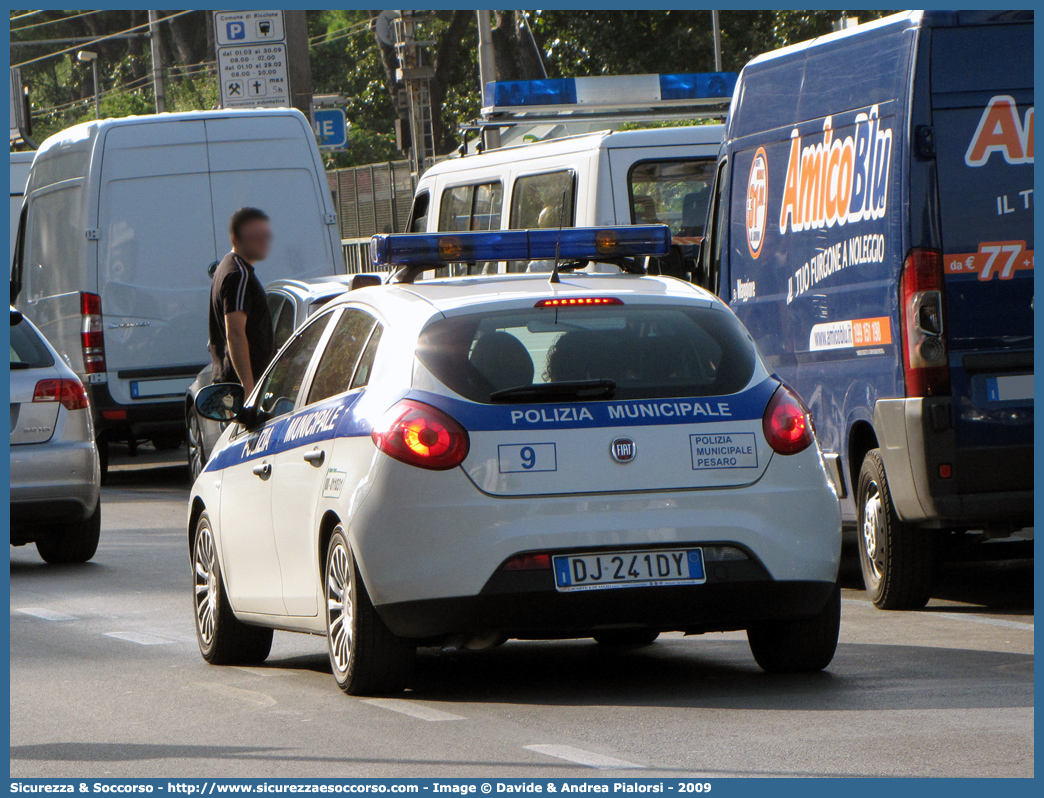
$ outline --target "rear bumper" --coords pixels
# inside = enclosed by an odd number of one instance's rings
[[[950,398],[880,399],[875,406],[874,421],[891,494],[898,515],[905,521],[936,527],[976,528],[984,526],[1019,528],[1033,524],[1033,445],[958,449],[950,420]],[[939,468],[944,463],[952,468],[951,478],[941,478]]]
[[[462,469],[428,473],[378,454],[383,459],[365,494],[320,502],[319,516],[329,508],[343,518],[369,595],[376,606],[482,596],[491,578],[508,558],[523,552],[569,552],[663,548],[728,544],[745,551],[761,565],[767,578],[779,581],[835,582],[841,550],[839,507],[816,448],[797,455],[773,458],[760,480],[742,488],[497,498],[477,491]],[[608,591],[628,598],[610,600],[628,602],[640,595],[641,587]],[[353,514],[347,513],[346,498],[358,508]],[[668,587],[655,595],[671,595]]]
[[[83,520],[92,513],[99,499],[100,468],[97,451],[93,441],[53,441],[46,443],[10,446],[10,514],[12,527],[46,523],[71,523]]]
[[[100,440],[118,440],[145,437],[156,434],[185,433],[185,402],[183,398],[161,401],[143,402],[139,404],[122,404],[114,401],[106,382],[86,385],[90,393],[95,426]],[[111,417],[117,413],[121,417]]]
[[[707,584],[675,587],[641,587],[562,594],[554,590],[552,571],[499,572],[479,595],[403,602],[383,605],[376,608],[383,621],[396,635],[416,639],[497,632],[509,637],[552,639],[589,636],[600,630],[641,627],[665,631],[696,633],[745,629],[756,622],[808,616],[820,611],[835,588],[834,583],[817,581],[773,581],[760,566],[748,568],[730,578],[714,565],[741,565],[708,563]]]

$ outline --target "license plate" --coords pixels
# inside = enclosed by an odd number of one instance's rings
[[[172,396],[184,396],[187,390],[193,381],[192,377],[183,377],[179,378],[161,379],[143,381],[135,381],[130,383],[131,397],[135,399]]]
[[[553,557],[556,583],[558,592],[568,592],[629,587],[703,584],[706,580],[702,549],[607,552]]]
[[[987,387],[987,397],[990,402],[1021,401],[1033,399],[1033,386],[1034,379],[1032,374],[1026,375],[1016,375],[988,377],[986,381]]]

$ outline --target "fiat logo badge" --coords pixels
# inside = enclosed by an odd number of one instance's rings
[[[615,462],[623,464],[631,462],[636,457],[636,444],[631,438],[625,437],[620,437],[613,440],[610,446],[610,453],[612,458]]]

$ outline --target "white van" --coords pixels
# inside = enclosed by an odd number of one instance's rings
[[[671,256],[661,261],[661,272],[689,279],[695,268],[723,125],[711,124],[617,132],[605,131],[501,148],[447,160],[430,168],[419,181],[409,223],[409,232],[423,232],[662,223],[670,226],[675,244]],[[511,271],[523,264],[508,264],[497,267]]]
[[[33,151],[10,152],[10,241],[9,267],[13,261],[18,220],[31,165],[35,154]]]
[[[274,236],[270,257],[258,265],[259,278],[265,283],[277,278],[309,278],[345,272],[332,201],[313,132],[305,117],[294,109],[192,112],[105,120],[81,124],[46,139],[35,156],[21,213],[11,283],[13,304],[33,321],[88,386],[100,441],[150,439],[159,447],[177,447],[184,433],[184,398],[186,389],[210,358],[208,350],[209,267],[229,250],[228,219],[240,206],[258,206],[271,217]]]

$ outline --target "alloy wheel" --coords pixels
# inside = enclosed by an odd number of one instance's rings
[[[326,570],[325,586],[327,610],[327,619],[330,651],[334,665],[341,674],[348,670],[352,654],[352,626],[354,611],[354,590],[350,571],[351,561],[343,538],[339,537],[329,554]]]

